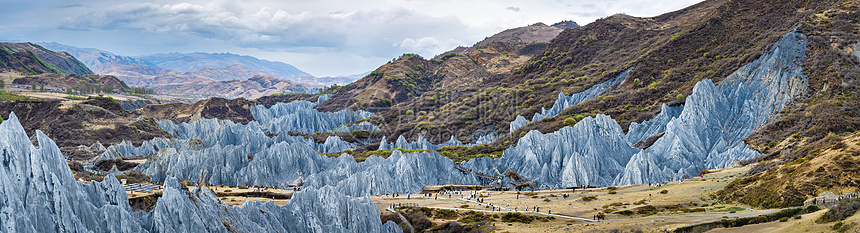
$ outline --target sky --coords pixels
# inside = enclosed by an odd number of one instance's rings
[[[572,20],[582,25],[618,13],[641,17],[650,17],[681,9],[701,0],[611,0],[593,1],[571,0],[494,1],[488,0],[397,0],[363,1],[357,0],[279,1],[241,0],[200,1],[186,0],[175,1],[161,0],[148,1],[128,0],[0,0],[0,41],[56,42],[77,47],[102,49],[119,55],[132,56],[174,52],[186,53],[190,52],[233,53],[288,63],[315,76],[332,76],[356,74],[367,72],[404,53],[416,53],[428,58],[460,46],[468,46],[503,30],[542,22],[549,25],[564,20]]]

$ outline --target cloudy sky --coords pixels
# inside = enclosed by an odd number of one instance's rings
[[[598,18],[620,13],[643,17],[653,16],[680,9],[698,2],[700,0],[592,0],[473,1],[451,0],[392,0],[370,1],[347,0],[295,1],[228,0],[212,1],[181,0],[177,1],[99,0],[0,0],[0,41],[56,42],[79,47],[96,48],[122,55],[142,55],[173,52],[228,52],[288,63],[316,76],[344,75],[367,72],[403,53],[417,53],[428,58],[461,45],[470,45],[504,29],[524,26],[538,22],[549,24],[564,20],[573,20],[582,25],[592,22]]]

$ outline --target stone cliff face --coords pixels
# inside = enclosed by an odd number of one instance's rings
[[[485,135],[478,138],[475,142],[467,144],[461,142],[452,136],[448,141],[440,144],[433,144],[421,136],[413,142],[409,142],[401,134],[393,144],[389,143],[383,135],[379,148],[380,150],[400,148],[400,149],[417,150],[433,150],[448,146],[464,146],[468,147],[478,145],[491,143],[497,139],[498,135]]]
[[[558,115],[562,110],[591,99],[595,98],[612,89],[618,84],[624,81],[632,68],[630,68],[613,78],[602,83],[593,86],[581,92],[570,95],[572,96],[567,96],[560,92],[557,99],[552,108],[548,109],[542,109],[541,113],[537,113],[533,116],[531,121],[527,120],[525,117],[518,115],[514,121],[510,123],[510,132],[513,132],[523,126],[532,122],[536,122],[548,117],[552,117]]]
[[[584,120],[575,125],[550,134],[531,132],[521,139],[519,144],[507,150],[494,166],[513,169],[541,184],[557,187],[584,185],[621,185],[660,182],[685,175],[694,175],[705,169],[728,167],[733,161],[751,158],[759,154],[749,148],[742,140],[806,88],[806,78],[802,73],[802,66],[805,62],[806,36],[792,31],[778,41],[768,53],[729,76],[717,87],[709,80],[703,80],[697,84],[683,107],[673,107],[663,106],[663,112],[647,122],[631,125],[629,133],[625,135],[614,121],[605,116]],[[666,132],[645,150],[632,148],[632,144]]]
[[[251,113],[254,117],[267,131],[272,133],[289,132],[309,133],[322,132],[333,130],[341,126],[372,116],[372,113],[360,110],[356,111],[351,109],[347,109],[335,112],[321,112],[314,109],[315,106],[327,100],[331,95],[319,96],[319,99],[314,103],[306,101],[293,101],[295,102],[276,104],[269,108],[259,105],[251,109]]]
[[[772,48],[770,52],[763,55],[755,61],[739,69],[724,80],[719,86],[715,86],[710,80],[705,80],[697,84],[692,95],[687,100],[683,110],[678,118],[672,119],[666,126],[666,134],[646,150],[636,155],[628,165],[623,175],[619,176],[615,183],[620,184],[648,183],[661,181],[671,177],[678,178],[685,174],[694,175],[704,169],[728,167],[733,161],[754,158],[758,153],[750,149],[743,141],[753,130],[761,126],[774,114],[781,110],[785,104],[804,91],[807,87],[808,80],[803,74],[803,65],[806,61],[806,36],[796,32],[790,32],[782,37]]]
[[[309,189],[296,194],[286,206],[278,206],[270,202],[247,202],[241,207],[230,206],[217,200],[213,192],[204,187],[185,191],[175,178],[166,178],[163,195],[152,212],[132,212],[127,197],[121,185],[115,177],[109,175],[104,181],[85,184],[75,181],[56,144],[40,131],[35,132],[39,147],[33,147],[14,113],[0,125],[0,157],[3,161],[0,170],[0,226],[4,232],[228,232],[235,230],[242,232],[403,232],[392,222],[381,224],[377,207],[367,199],[360,200],[335,192],[333,188]]]
[[[456,169],[453,161],[435,152],[405,153],[395,150],[389,158],[383,158],[375,156],[368,157],[363,163],[356,163],[349,154],[341,156],[333,166],[321,172],[308,177],[305,186],[315,188],[332,186],[340,193],[353,196],[376,195],[396,193],[419,193],[424,186],[444,184],[475,184],[480,182],[474,174],[466,174]]]

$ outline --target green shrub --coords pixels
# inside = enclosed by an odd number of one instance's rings
[[[663,190],[658,193],[663,194],[667,194],[668,192],[668,190],[664,190],[666,189]]]
[[[635,210],[637,214],[650,215],[658,213],[658,211],[656,207],[649,205],[641,207],[635,209]]]
[[[505,213],[502,217],[502,222],[519,222],[527,224],[531,223],[534,219],[533,217],[519,213]]]
[[[779,219],[779,222],[787,222],[789,219],[789,217],[783,217]]]
[[[568,126],[572,126],[571,127],[575,125],[577,121],[573,117],[569,117],[565,119],[564,118],[563,124]]]
[[[676,97],[676,99],[683,99],[684,97],[684,95],[679,93]]]
[[[833,225],[831,229],[835,231],[840,230],[843,226],[844,225],[843,222],[837,222],[837,223]]]
[[[581,199],[584,201],[588,202],[589,201],[595,200],[598,198],[595,196],[583,196]]]
[[[634,212],[630,210],[622,210],[624,211],[619,211],[618,214],[625,215],[625,216],[629,216],[634,214]]]
[[[443,209],[440,209],[436,211],[435,216],[436,218],[447,219],[455,219],[460,216],[459,215],[456,211]]]
[[[76,100],[86,100],[87,98],[85,97],[69,95],[68,95],[64,97],[65,99]]]
[[[843,220],[853,215],[860,207],[860,200],[856,199],[848,199],[838,203],[837,205],[829,210],[816,221],[820,223],[825,223]]]
[[[466,223],[470,223],[486,221],[491,221],[492,217],[489,215],[484,214],[480,212],[473,211],[469,211],[464,217],[460,218],[460,222]]]
[[[616,194],[617,192],[613,190],[614,191],[609,191],[608,194]]]

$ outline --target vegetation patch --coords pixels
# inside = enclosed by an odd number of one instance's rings
[[[518,222],[527,224],[531,223],[534,219],[533,217],[520,213],[509,213],[511,212],[503,214],[502,217],[502,222]]]
[[[840,202],[835,206],[829,210],[816,221],[818,223],[826,223],[838,221],[841,221],[855,214],[860,207],[860,200],[854,198],[850,198],[852,199],[847,199]]]

